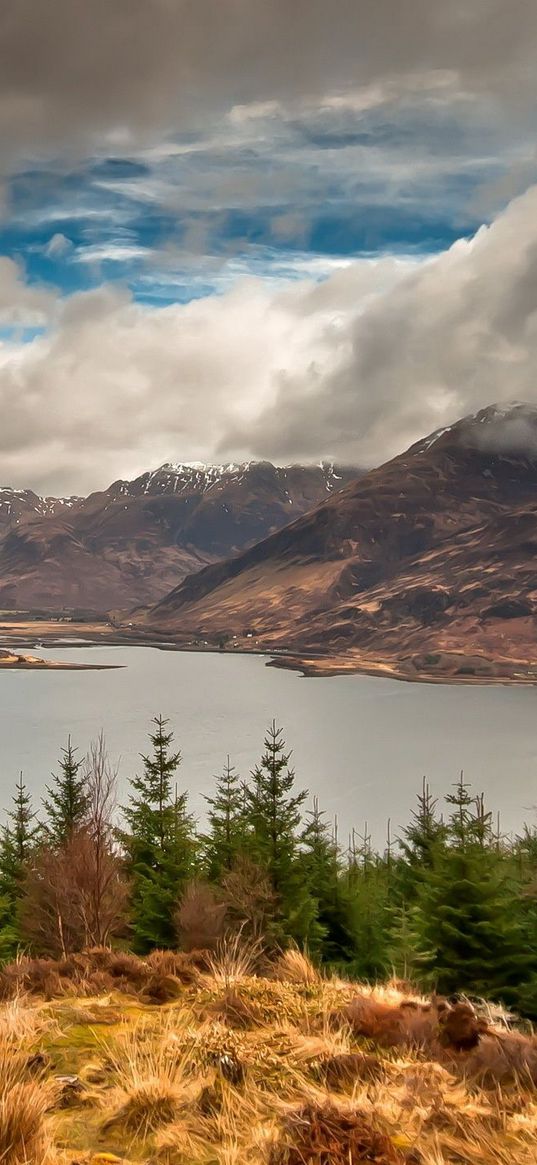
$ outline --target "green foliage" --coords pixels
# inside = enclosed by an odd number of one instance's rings
[[[76,758],[77,749],[73,747],[69,735],[67,745],[62,749],[59,761],[59,773],[52,774],[53,784],[46,789],[48,796],[43,803],[47,815],[46,828],[50,843],[55,846],[60,846],[67,842],[73,833],[82,827],[86,820],[89,808],[89,799],[87,791],[87,783],[82,768],[82,761]]]
[[[391,917],[390,905],[393,879],[390,861],[374,852],[366,824],[363,836],[353,833],[349,849],[346,877],[350,907],[350,919],[356,952],[352,966],[353,974],[371,981],[383,977],[389,969],[389,941]]]
[[[326,963],[351,963],[355,955],[355,939],[351,923],[351,898],[348,886],[342,874],[342,865],[337,843],[315,797],[313,804],[313,809],[306,814],[306,823],[302,837],[302,855],[301,862],[309,891],[315,902],[317,927],[316,941],[310,940],[310,952],[317,955]]]
[[[480,796],[473,794],[463,775],[446,797],[445,821],[425,779],[408,826],[395,844],[390,837],[383,853],[374,848],[366,826],[362,837],[354,833],[344,854],[316,799],[305,812],[306,791],[298,791],[282,732],[273,721],[266,735],[262,757],[246,784],[242,784],[229,758],[208,797],[207,830],[199,837],[188,809],[187,793],[177,791],[176,776],[181,760],[166,722],[160,715],[153,720],[149,748],[140,773],[133,778],[119,839],[130,895],[125,923],[137,952],[175,946],[178,907],[192,878],[209,877],[216,900],[226,912],[226,924],[247,935],[263,938],[268,948],[297,941],[324,965],[370,981],[395,972],[422,987],[499,999],[537,1019],[537,829],[528,827],[515,840],[503,838]],[[102,808],[109,794],[104,767],[101,772],[100,811],[69,739],[45,801],[46,823],[39,827],[21,775],[0,841],[0,960],[12,957],[20,944],[19,921],[27,904],[35,849],[44,834],[53,858],[46,883],[55,903],[54,871],[63,871],[63,884],[55,888],[71,901],[70,869],[62,860],[75,839],[102,824]],[[102,871],[87,865],[78,871],[90,896]]]
[[[143,772],[131,782],[132,795],[123,812],[127,828],[119,834],[126,856],[127,871],[131,881],[131,921],[134,950],[144,954],[155,947],[173,947],[175,943],[174,914],[178,900],[192,873],[195,850],[194,824],[187,810],[187,795],[178,793],[173,779],[181,761],[180,751],[172,751],[173,734],[166,731],[167,721],[159,716],[154,718],[154,731],[149,735],[153,753],[143,756]]]
[[[419,884],[432,868],[435,855],[446,839],[446,828],[444,823],[437,815],[437,800],[433,798],[428,782],[424,777],[421,792],[417,797],[417,808],[412,811],[410,823],[402,832],[399,844],[404,860],[398,867],[398,889],[403,903],[413,900]]]
[[[206,796],[205,799],[209,807],[207,815],[209,828],[204,838],[204,854],[209,878],[213,881],[217,882],[232,869],[244,848],[247,828],[244,809],[244,790],[238,774],[228,755],[222,774],[215,778],[216,785],[214,796]]]
[[[2,830],[0,841],[0,962],[15,956],[20,941],[20,935],[18,925],[18,905],[22,895],[26,869],[36,845],[40,831],[27,789],[21,772],[13,799],[13,808],[7,813],[8,823]]]
[[[294,792],[295,775],[289,764],[291,754],[286,751],[282,730],[272,721],[265,738],[263,756],[252,774],[252,781],[245,789],[245,813],[248,832],[246,847],[249,855],[266,874],[274,893],[277,906],[275,922],[282,941],[292,939],[304,943],[315,943],[318,939],[315,902],[305,881],[300,852],[301,808],[307,796],[307,791]]]
[[[472,995],[500,999],[515,1006],[520,998],[520,984],[531,981],[537,973],[537,953],[535,939],[529,943],[525,930],[522,898],[509,877],[492,831],[490,814],[486,812],[482,797],[473,798],[462,775],[454,791],[445,798],[452,810],[447,829],[446,844],[436,848],[428,877],[421,882],[417,898],[418,942],[421,948],[421,968],[424,981],[434,983],[443,994],[464,991]]]

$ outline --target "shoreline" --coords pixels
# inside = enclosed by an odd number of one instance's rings
[[[498,659],[454,651],[443,651],[444,667],[432,672],[423,665],[423,660],[417,654],[399,659],[381,659],[349,654],[305,652],[259,644],[251,647],[244,644],[223,648],[207,643],[202,644],[175,639],[156,632],[149,633],[115,627],[104,622],[60,624],[53,620],[31,621],[0,620],[0,670],[107,670],[124,666],[120,664],[69,663],[65,661],[43,660],[32,653],[42,648],[46,650],[103,647],[149,647],[160,650],[225,655],[259,655],[267,658],[266,666],[299,672],[305,678],[329,678],[333,676],[360,675],[397,680],[401,682],[454,685],[476,685],[533,686],[537,684],[537,663],[506,658]]]
[[[35,671],[68,671],[91,670],[97,671],[108,670],[121,667],[124,665],[81,663],[73,663],[63,660],[45,659],[32,653],[36,650],[36,643],[19,644],[9,644],[4,637],[0,649],[0,671],[30,670]],[[39,645],[45,649],[44,644]]]

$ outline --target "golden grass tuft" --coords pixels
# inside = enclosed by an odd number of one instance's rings
[[[316,985],[322,980],[319,972],[307,955],[297,948],[289,948],[281,954],[276,964],[274,974],[275,978],[284,982],[297,985],[302,984],[307,986]]]
[[[262,952],[262,941],[254,939],[247,939],[238,932],[226,936],[217,943],[214,954],[210,954],[207,961],[209,975],[213,983],[228,990],[238,984],[245,979],[254,975]]]
[[[51,1154],[51,1146],[46,1123],[46,1115],[53,1101],[53,1091],[40,1083],[34,1082],[18,1082],[0,1092],[0,1159],[4,1165],[40,1165],[48,1160]]]
[[[172,1018],[165,1018],[155,1026],[142,1019],[117,1043],[114,1053],[109,1052],[114,1090],[112,1097],[112,1110],[104,1122],[102,1131],[125,1134],[127,1138],[145,1140],[157,1130],[175,1119],[189,1095],[188,1087],[192,1066],[189,1042],[180,1043],[178,1031],[180,1025]]]
[[[59,1088],[54,1082],[42,1079],[47,1060],[39,1051],[41,1039],[53,1026],[50,1020],[27,1006],[22,999],[3,1007],[0,1013],[0,1160],[3,1165],[40,1165],[50,1157],[51,1146],[47,1126],[47,1114],[58,1096]]]

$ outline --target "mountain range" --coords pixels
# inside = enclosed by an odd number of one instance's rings
[[[0,489],[0,608],[12,610],[68,611],[103,614],[113,610],[126,611],[137,605],[154,603],[185,577],[206,565],[235,554],[303,514],[353,479],[358,471],[325,463],[315,466],[276,467],[267,461],[215,466],[196,464],[166,464],[131,481],[118,480],[105,490],[86,497],[43,498],[28,490]]]
[[[138,615],[138,625],[184,641],[202,641],[275,652],[311,673],[360,669],[432,679],[445,676],[531,678],[537,676],[537,571],[537,409],[518,403],[505,407],[492,406],[430,435],[401,455],[348,484],[289,525],[233,557],[189,576],[151,609]]]

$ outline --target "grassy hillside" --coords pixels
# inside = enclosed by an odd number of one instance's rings
[[[503,1015],[416,997],[400,983],[374,988],[321,977],[303,956],[291,950],[263,974],[253,974],[259,952],[234,944],[207,959],[157,952],[145,961],[103,950],[57,962],[21,960],[0,976],[0,1155],[6,1165],[43,1165],[48,1161],[113,1165],[117,1160],[175,1165],[350,1165],[363,1161],[387,1165],[439,1165],[465,1162],[486,1165],[531,1165],[537,1138],[537,1046],[532,1036],[510,1029]]]

